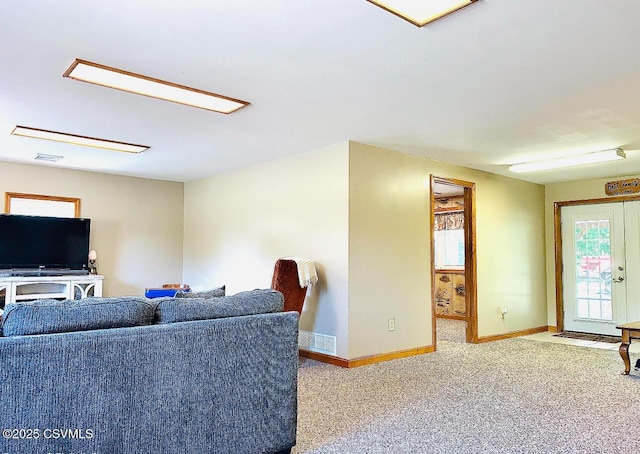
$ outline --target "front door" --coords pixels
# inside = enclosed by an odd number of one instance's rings
[[[568,206],[562,208],[563,280],[564,330],[601,334],[619,335],[616,325],[639,319],[640,298],[640,201]]]

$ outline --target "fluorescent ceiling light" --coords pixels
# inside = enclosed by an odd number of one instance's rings
[[[36,157],[33,159],[40,161],[53,162],[57,162],[62,159],[64,158],[64,156],[54,155],[41,153],[37,153]]]
[[[478,1],[479,0],[366,0],[406,20],[419,27],[423,26]]]
[[[622,149],[614,149],[577,155],[562,158],[540,161],[511,165],[508,170],[515,173],[521,173],[567,167],[612,161],[616,160],[625,159],[626,155]]]
[[[83,136],[53,131],[39,129],[21,126],[16,126],[11,134],[13,135],[61,142],[91,147],[119,151],[133,153],[140,153],[150,148],[149,146],[139,145]]]
[[[63,75],[65,77],[155,98],[227,114],[235,111],[249,104],[248,102],[239,100],[149,77],[102,65],[82,60],[76,59]]]

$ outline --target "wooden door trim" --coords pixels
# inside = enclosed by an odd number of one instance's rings
[[[562,237],[561,233],[562,219],[562,207],[585,205],[592,205],[614,203],[628,201],[640,201],[640,195],[632,195],[630,196],[620,196],[612,197],[554,202],[554,228],[555,282],[556,314],[556,329],[558,333],[564,330],[564,316],[563,283],[562,276],[563,272],[562,249]]]
[[[432,266],[431,279],[432,319],[432,332],[434,349],[436,345],[436,318],[435,285],[434,281],[435,271],[434,263],[435,259],[434,225],[435,211],[434,187],[436,183],[462,187],[464,191],[464,220],[465,242],[465,297],[466,315],[465,319],[467,323],[466,336],[466,343],[478,343],[477,292],[476,227],[476,218],[475,183],[461,180],[431,175],[430,218],[431,246],[431,262]]]

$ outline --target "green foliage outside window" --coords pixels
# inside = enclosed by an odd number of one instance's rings
[[[576,224],[576,255],[579,257],[589,256],[593,257],[602,256],[610,256],[610,226],[603,227],[583,229],[580,224]]]

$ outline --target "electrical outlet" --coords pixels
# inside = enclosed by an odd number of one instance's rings
[[[389,320],[388,318],[388,330],[391,331],[395,331],[395,320],[394,318],[390,318]]]

